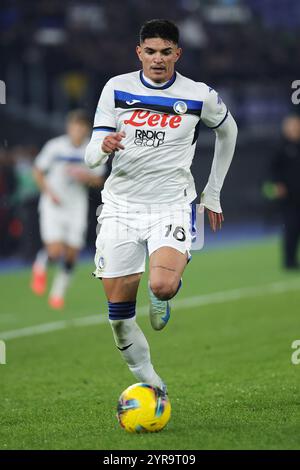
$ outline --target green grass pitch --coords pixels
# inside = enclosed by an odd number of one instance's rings
[[[194,255],[184,275],[184,285],[176,299],[178,306],[174,308],[168,328],[160,332],[152,331],[146,315],[140,315],[138,320],[150,343],[153,363],[168,385],[173,417],[162,433],[131,435],[120,428],[115,417],[117,400],[123,390],[135,381],[115,348],[108,323],[79,325],[71,320],[98,314],[103,318],[106,311],[106,304],[100,282],[91,278],[92,263],[79,265],[68,295],[66,309],[62,312],[50,311],[45,298],[35,298],[28,289],[30,273],[26,271],[0,275],[1,298],[0,331],[5,332],[47,323],[66,321],[64,329],[6,340],[7,364],[0,367],[0,449],[7,449],[300,449],[300,396],[299,391],[300,367],[291,363],[292,342],[300,337],[300,273],[285,273],[280,268],[278,240],[273,239],[250,244],[201,252]],[[139,293],[138,306],[147,305],[146,274]]]

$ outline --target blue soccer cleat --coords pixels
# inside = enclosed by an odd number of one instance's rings
[[[169,301],[159,300],[153,293],[149,284],[148,288],[150,300],[150,306],[149,313],[151,326],[156,330],[160,330],[164,328],[169,320],[170,316],[171,309]]]
[[[168,392],[167,385],[164,383],[162,383],[162,387],[158,388],[159,392],[159,394],[161,397],[165,397],[168,396]]]

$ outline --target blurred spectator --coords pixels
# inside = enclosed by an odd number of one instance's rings
[[[16,183],[12,161],[9,152],[5,149],[0,149],[0,256],[5,256],[10,255],[15,247],[19,229],[17,222],[14,218],[14,214],[13,195],[16,187]]]
[[[282,126],[283,138],[272,163],[272,178],[275,185],[274,189],[275,195],[281,202],[282,216],[284,225],[283,229],[283,260],[284,266],[288,269],[299,268],[297,253],[300,237],[300,186],[299,182],[300,168],[300,117],[296,115],[290,115],[285,118]]]
[[[87,77],[83,74],[72,72],[62,77],[62,83],[63,89],[68,100],[68,109],[76,108],[83,103],[83,101],[87,87],[88,82],[87,81]]]
[[[33,161],[37,153],[37,149],[32,146],[17,146],[12,151],[15,167],[16,188],[13,197],[15,208],[15,212],[21,224],[22,229],[20,234],[19,251],[20,256],[26,261],[32,261],[41,245],[38,220],[38,211],[39,191],[33,176]]]

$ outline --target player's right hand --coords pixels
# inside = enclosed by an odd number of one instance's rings
[[[103,152],[108,153],[110,153],[121,150],[124,150],[125,147],[121,144],[121,141],[126,135],[124,131],[120,132],[118,132],[112,133],[106,136],[103,141],[102,146],[101,148]]]

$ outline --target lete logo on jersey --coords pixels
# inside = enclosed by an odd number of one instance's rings
[[[149,111],[135,110],[129,119],[124,120],[124,125],[131,125],[135,127],[141,127],[147,125],[150,127],[160,127],[165,128],[163,127],[177,128],[181,125],[182,117],[177,115],[176,116],[172,116],[168,114],[163,114],[153,113]]]

